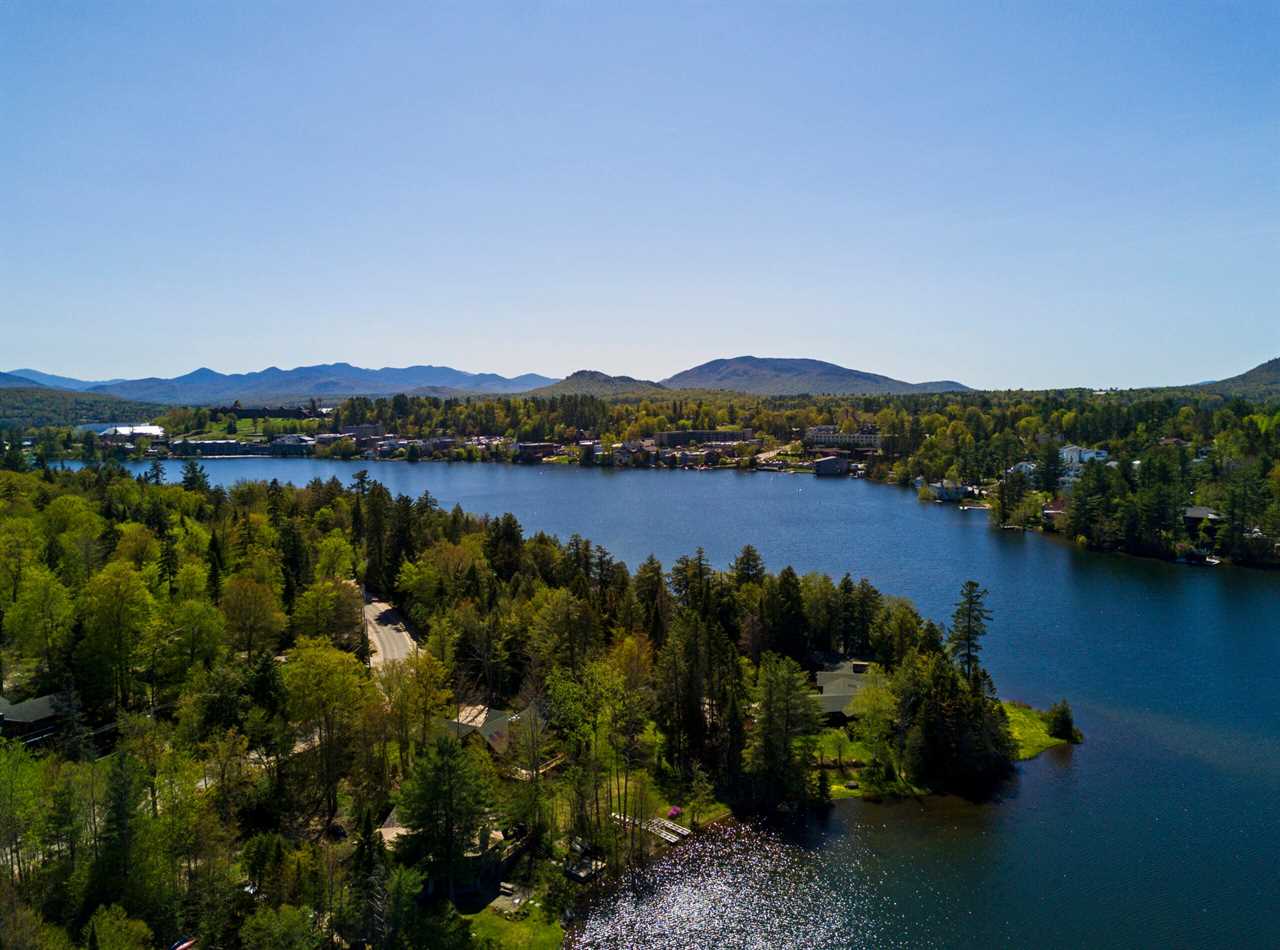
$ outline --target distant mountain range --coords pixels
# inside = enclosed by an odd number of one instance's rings
[[[966,391],[970,388],[952,380],[910,383],[873,373],[845,368],[828,362],[810,359],[764,358],[750,356],[710,361],[661,381],[662,386],[672,389],[720,389],[760,395],[833,394],[896,394]]]
[[[312,398],[337,398],[356,395],[376,396],[412,392],[433,395],[519,393],[554,383],[556,379],[532,373],[510,378],[490,373],[469,373],[448,367],[420,366],[401,368],[364,369],[342,362],[283,370],[276,367],[244,374],[224,374],[205,367],[175,378],[150,378],[130,380],[89,381],[57,376],[27,369],[11,371],[10,376],[20,376],[40,385],[143,401],[170,404],[209,405],[236,401],[266,403],[295,402]]]
[[[0,388],[45,388],[44,384],[32,380],[14,373],[0,373]]]
[[[532,372],[510,378],[492,373],[473,373],[442,366],[421,365],[399,368],[367,369],[340,362],[284,370],[276,367],[244,374],[224,374],[205,368],[174,378],[83,380],[27,368],[0,372],[0,389],[24,388],[50,392],[77,392],[101,398],[112,397],[151,404],[224,405],[238,401],[245,405],[298,404],[313,397],[330,401],[351,396],[387,396],[400,394],[458,397],[520,393],[541,396],[580,394],[602,397],[659,395],[676,390],[722,390],[754,395],[890,395],[971,391],[969,387],[953,380],[912,383],[819,360],[744,356],[705,362],[658,382],[582,369],[561,380]],[[1280,397],[1280,357],[1228,379],[1165,389],[1264,398]]]
[[[400,368],[365,369],[344,362],[286,369],[275,367],[245,374],[224,374],[205,367],[175,378],[85,380],[28,369],[12,370],[3,375],[24,380],[0,385],[36,385],[154,403],[191,405],[296,403],[310,398],[335,399],[356,395],[385,396],[401,393],[438,396],[532,393],[539,395],[578,393],[601,396],[654,393],[672,389],[730,390],[755,395],[828,394],[893,394],[919,392],[963,391],[969,388],[952,380],[914,384],[817,360],[744,357],[711,361],[684,371],[659,383],[584,369],[563,380],[532,373],[509,378],[494,373],[470,373],[447,367],[423,365]]]
[[[9,371],[9,375],[16,376],[52,388],[76,391],[86,391],[101,386],[105,386],[125,382],[122,378],[92,381],[78,379],[46,373],[34,369],[24,368]]]

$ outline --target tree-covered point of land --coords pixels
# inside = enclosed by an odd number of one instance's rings
[[[396,497],[362,471],[350,485],[318,480],[302,487],[255,481],[213,488],[198,463],[187,463],[177,485],[150,471],[135,477],[109,462],[73,470],[0,471],[0,678],[7,701],[49,695],[57,715],[47,733],[0,741],[0,926],[7,946],[151,946],[195,935],[204,947],[469,946],[473,938],[450,902],[473,892],[508,846],[523,857],[516,869],[557,909],[572,901],[571,884],[545,858],[563,858],[571,842],[618,868],[653,850],[642,823],[679,803],[697,822],[710,813],[800,810],[825,803],[830,782],[814,756],[821,719],[811,674],[817,666],[849,655],[875,661],[854,713],[869,787],[985,794],[1007,774],[1013,757],[1008,727],[979,657],[988,614],[978,585],[966,585],[948,631],[865,581],[770,569],[750,546],[725,570],[716,570],[700,550],[666,567],[651,557],[633,570],[587,539],[527,535],[513,516],[486,518],[441,508],[431,496]],[[419,642],[406,660],[369,663],[363,593],[389,600],[409,621]],[[500,732],[463,729],[479,708],[502,715]]]

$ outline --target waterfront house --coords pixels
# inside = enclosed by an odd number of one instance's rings
[[[1215,535],[1222,519],[1221,515],[1212,509],[1205,506],[1189,506],[1184,509],[1183,514],[1184,524],[1188,533],[1193,539],[1199,537],[1202,527],[1209,535]]]
[[[286,434],[273,438],[270,443],[270,453],[274,456],[292,457],[303,456],[308,456],[314,453],[316,440],[310,436],[299,434]]]
[[[833,455],[817,459],[813,463],[814,475],[822,477],[847,475],[849,470],[849,459]]]
[[[926,484],[928,488],[936,500],[945,502],[958,501],[967,496],[968,490],[961,484],[949,479],[943,480]],[[918,489],[924,487],[926,483],[923,477],[918,476],[914,483]]]
[[[538,463],[548,456],[556,453],[560,447],[555,443],[549,442],[516,442],[514,448],[516,461],[526,463]]]
[[[678,452],[678,463],[683,466],[699,467],[705,465],[714,464],[711,457],[712,453],[702,451],[691,450]],[[718,454],[714,459],[718,462]]]
[[[626,467],[641,466],[651,464],[651,453],[642,442],[629,441],[622,443],[616,443],[612,445],[612,462],[615,467]]]
[[[366,424],[353,425],[342,428],[340,434],[346,438],[351,438],[359,449],[373,449],[385,434],[384,426],[367,422]]]

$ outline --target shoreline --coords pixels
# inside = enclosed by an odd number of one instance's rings
[[[223,461],[337,462],[349,464],[385,464],[389,463],[424,464],[491,464],[522,468],[538,468],[545,465],[557,468],[582,468],[623,472],[655,471],[708,473],[726,471],[741,474],[804,475],[817,477],[811,469],[761,469],[731,465],[708,467],[651,465],[643,466],[583,466],[570,462],[552,462],[528,463],[507,459],[466,459],[426,458],[415,460],[404,458],[346,458],[247,454],[243,455],[175,456],[123,460],[120,464],[181,463],[195,461],[201,464]],[[1280,571],[1280,562],[1238,562],[1223,554],[1218,565],[1201,565],[1155,554],[1140,554],[1120,548],[1102,550],[1079,545],[1065,534],[1040,527],[993,525],[992,530],[1017,530],[1094,555],[1117,555],[1141,561],[1155,561],[1181,567],[1229,567],[1268,573]],[[860,476],[851,475],[823,477],[824,481],[863,481],[888,488],[911,491],[910,487],[867,475]],[[954,505],[961,511],[991,510],[989,505],[956,503],[934,500],[933,504]],[[58,469],[73,470],[66,463],[74,463],[78,468],[88,464],[78,459],[56,459]]]

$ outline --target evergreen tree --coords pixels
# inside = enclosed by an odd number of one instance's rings
[[[162,535],[161,546],[161,555],[159,565],[160,578],[164,581],[168,593],[172,595],[179,565],[178,552],[171,532],[166,528]]]
[[[981,638],[987,633],[987,622],[991,616],[990,610],[985,607],[986,590],[980,588],[976,581],[970,580],[962,584],[960,600],[956,603],[947,643],[948,651],[971,685],[975,683],[980,669],[979,657],[981,650]]]
[[[769,649],[801,662],[807,659],[808,635],[802,592],[799,577],[791,566],[787,566],[777,576],[766,592],[766,612]]]
[[[641,619],[641,626],[655,646],[660,647],[665,641],[672,612],[672,602],[662,564],[651,554],[637,570],[633,582],[633,588]]]
[[[763,560],[755,547],[749,544],[744,546],[732,565],[731,570],[736,585],[740,587],[746,584],[762,584],[765,577],[765,568]]]
[[[189,459],[183,466],[181,484],[186,491],[204,493],[208,492],[210,486],[206,471],[195,459]]]
[[[852,617],[852,635],[851,644],[847,651],[850,655],[858,657],[869,657],[871,653],[871,639],[872,629],[882,609],[883,599],[879,591],[864,577],[858,582]]]
[[[282,518],[282,511],[284,503],[283,496],[283,490],[278,480],[273,478],[267,488],[267,507],[268,519],[272,526],[279,530]]]
[[[430,871],[444,877],[451,897],[459,881],[465,854],[484,827],[485,816],[493,801],[492,768],[485,751],[473,746],[465,748],[453,735],[442,735],[417,758],[414,769],[402,791],[400,810],[402,820],[412,833],[405,847],[410,855],[421,860]]]
[[[712,571],[703,549],[699,547],[693,556],[682,556],[676,560],[671,572],[670,582],[676,603],[680,606],[694,611],[705,616],[709,605],[710,587]]]
[[[1060,452],[1055,440],[1050,438],[1045,441],[1038,456],[1035,474],[1037,486],[1040,490],[1048,493],[1052,496],[1057,494],[1059,489],[1059,481],[1063,472],[1063,467]]]
[[[369,808],[361,810],[355,847],[350,865],[357,945],[382,946],[386,935],[386,883],[387,873],[385,849],[382,838],[375,826]]]
[[[820,709],[804,670],[792,659],[767,652],[762,658],[754,694],[757,712],[747,751],[748,768],[754,783],[757,803],[768,810],[786,800],[803,799],[807,778],[809,751],[802,741],[819,731]]]
[[[138,777],[136,763],[128,753],[118,750],[111,758],[107,777],[105,810],[101,840],[94,868],[93,905],[100,905],[127,902],[135,844],[142,790]]]
[[[206,552],[206,559],[208,566],[207,587],[210,598],[214,603],[218,603],[221,597],[222,579],[225,569],[224,556],[222,543],[216,529],[210,534],[210,540]]]
[[[484,553],[499,580],[508,581],[520,570],[520,561],[524,552],[525,536],[515,515],[507,514],[489,522],[489,527],[485,530]]]

